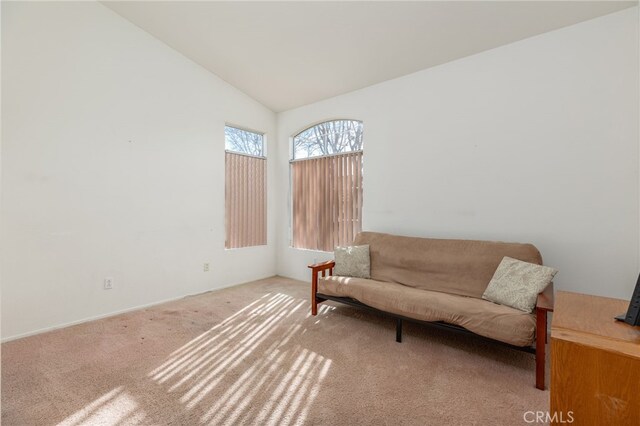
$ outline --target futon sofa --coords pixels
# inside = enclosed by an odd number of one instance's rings
[[[371,232],[361,232],[355,237],[354,245],[369,245],[370,261],[370,279],[334,276],[335,260],[309,265],[312,273],[311,315],[317,315],[317,304],[330,300],[384,313],[396,318],[396,341],[401,342],[403,320],[419,322],[464,333],[471,333],[516,349],[534,353],[536,357],[536,388],[545,389],[545,349],[548,312],[553,310],[553,283],[538,295],[535,311],[529,313],[482,299],[483,294],[502,259],[506,256],[522,261],[542,265],[542,258],[535,246],[528,244],[483,241],[418,238]]]

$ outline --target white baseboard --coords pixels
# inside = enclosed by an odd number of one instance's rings
[[[271,275],[271,276],[260,278],[247,282],[231,284],[220,287],[199,293],[186,294],[173,298],[150,303],[107,313],[78,320],[55,325],[16,335],[7,337],[1,337],[0,342],[3,343],[59,329],[84,323],[102,319],[130,312],[155,306],[174,301],[180,300],[189,297],[216,291],[231,287],[237,286],[251,282],[260,280],[277,276],[278,275]]]

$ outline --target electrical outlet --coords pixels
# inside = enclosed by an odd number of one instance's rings
[[[203,270],[204,272],[208,272],[210,269],[210,264],[207,262],[206,261],[203,265]]]
[[[104,280],[104,288],[105,290],[112,289],[113,287],[114,279],[110,277],[106,277]]]

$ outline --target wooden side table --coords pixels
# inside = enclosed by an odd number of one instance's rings
[[[640,327],[635,327],[613,320],[615,316],[627,311],[628,301],[568,292],[557,292],[551,330],[551,385],[550,416],[553,424],[567,424],[570,418],[577,425],[640,425]]]

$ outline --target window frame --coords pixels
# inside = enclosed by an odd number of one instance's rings
[[[306,126],[289,137],[288,146],[289,150],[288,171],[289,178],[288,195],[288,208],[289,212],[288,219],[288,238],[289,242],[288,247],[297,250],[325,253],[331,253],[331,251],[327,251],[316,249],[297,247],[294,246],[293,224],[294,219],[293,192],[293,188],[294,184],[293,180],[291,163],[329,157],[342,155],[352,153],[362,153],[362,167],[364,170],[364,120],[340,117],[342,118],[329,118],[317,121],[311,124]],[[363,129],[362,139],[363,137],[362,148],[359,150],[351,151],[301,158],[295,158],[295,140],[300,134],[321,124],[334,121],[354,121],[359,122]],[[362,225],[364,215],[362,208],[360,219]],[[361,176],[364,178],[364,171]]]
[[[244,126],[241,126],[227,122],[225,122],[224,127],[225,131],[224,135],[225,139],[224,151],[226,152],[253,157],[262,158],[266,159],[268,155],[267,147],[267,137],[266,133],[261,131],[252,129]],[[228,127],[233,128],[242,131],[259,135],[262,139],[262,156],[227,149],[226,144],[226,128]]]
[[[249,249],[268,246],[268,168],[268,138],[267,133],[244,126],[240,126],[229,122],[225,122],[223,131],[224,143],[224,159],[225,157],[224,173],[225,177],[224,182],[225,187],[224,194],[224,200],[223,204],[224,208],[223,223],[224,234],[223,247],[225,251]],[[231,154],[258,159],[265,161],[264,182],[264,221],[265,219],[264,229],[265,235],[264,244],[250,245],[238,247],[227,247],[227,223],[228,219],[227,210],[227,195],[226,191],[227,179],[226,160],[227,154]],[[263,156],[227,149],[226,138],[226,128],[228,127],[259,135],[262,141],[262,150]]]

